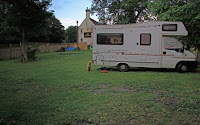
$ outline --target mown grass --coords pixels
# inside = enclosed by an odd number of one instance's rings
[[[7,61],[0,61],[0,124],[56,124],[88,124],[92,125],[97,124],[178,124],[200,124],[200,66],[196,72],[182,73],[178,73],[170,70],[162,71],[156,71],[148,69],[144,70],[134,69],[129,72],[122,73],[117,71],[108,71],[108,73],[102,73],[96,70],[97,66],[92,66],[92,72],[86,72],[87,61],[92,60],[91,51],[70,51],[72,52],[56,53],[51,53],[39,54],[37,61],[25,63],[20,63],[18,59],[15,59]]]

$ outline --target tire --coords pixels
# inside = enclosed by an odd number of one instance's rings
[[[129,67],[127,64],[119,64],[118,66],[118,70],[121,72],[125,72],[129,71],[130,68]]]
[[[189,65],[186,63],[181,63],[177,66],[177,70],[179,73],[183,73],[189,71]]]

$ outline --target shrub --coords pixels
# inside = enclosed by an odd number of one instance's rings
[[[26,50],[28,59],[28,61],[32,61],[36,60],[37,56],[36,58],[36,53],[38,50],[38,46],[28,46]]]

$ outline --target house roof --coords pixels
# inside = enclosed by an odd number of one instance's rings
[[[100,25],[102,24],[98,22],[91,18],[88,19],[95,25]],[[85,20],[80,24],[79,28],[83,23],[84,22],[85,22],[87,18],[85,18]]]
[[[100,22],[95,21],[94,19],[90,18],[91,21],[96,25],[100,24],[98,23]]]

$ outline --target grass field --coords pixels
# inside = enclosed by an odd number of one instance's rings
[[[200,124],[200,66],[195,72],[183,73],[178,73],[171,70],[163,71],[133,69],[129,72],[108,71],[108,73],[102,73],[96,70],[99,67],[93,66],[92,68],[92,72],[86,72],[87,61],[92,60],[92,56],[91,51],[70,51],[72,52],[39,54],[36,62],[20,63],[19,59],[15,59],[7,61],[0,61],[0,124],[17,124],[21,125],[34,124],[57,124],[61,125],[76,124],[84,124],[88,125],[103,124],[118,124],[122,125],[141,124],[167,124],[171,125],[180,124]]]

